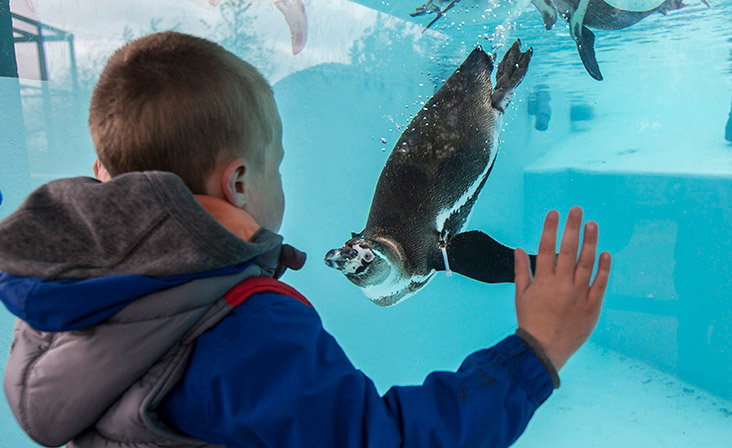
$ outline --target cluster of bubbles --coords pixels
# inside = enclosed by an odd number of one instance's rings
[[[516,28],[518,19],[521,14],[529,5],[530,0],[518,0],[506,2],[492,0],[488,2],[476,2],[472,5],[465,7],[462,12],[467,15],[477,8],[483,9],[477,14],[473,14],[474,18],[470,21],[451,21],[440,24],[443,29],[452,28],[456,33],[473,25],[480,25],[483,31],[475,36],[480,41],[484,42],[483,47],[490,47],[490,52],[495,54],[499,49],[505,46]],[[452,39],[445,39],[440,46],[440,51],[429,56],[430,64],[437,68],[436,73],[426,72],[427,79],[432,85],[435,93],[443,85],[457,62],[455,54],[465,53],[466,41],[456,41]],[[417,111],[425,105],[429,98],[420,94],[414,102],[405,104],[404,109],[408,110],[418,106]],[[400,132],[402,128],[393,116],[387,114],[386,118],[391,122],[390,133],[395,131]],[[409,121],[412,117],[402,113],[399,119]],[[381,145],[386,145],[389,140],[385,137],[380,137]],[[381,146],[382,153],[388,150],[386,146]],[[494,27],[494,23],[502,18],[502,22]],[[450,10],[447,14],[452,13],[454,18],[457,12]],[[425,83],[419,82],[419,88],[425,87]],[[382,5],[389,6],[389,2],[382,1]],[[445,66],[445,70],[440,69]]]

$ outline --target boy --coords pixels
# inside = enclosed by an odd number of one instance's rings
[[[595,281],[590,285],[597,240],[597,224],[588,222],[577,262],[582,210],[571,209],[556,264],[554,260],[558,213],[547,214],[533,281],[525,251],[516,250],[516,301],[519,330],[494,347],[468,356],[457,373],[433,372],[421,387],[394,387],[381,398],[368,378],[353,367],[332,337],[326,333],[310,303],[292,288],[272,278],[285,265],[299,269],[303,260],[277,236],[285,205],[278,168],[282,159],[281,124],[270,86],[254,68],[212,42],[178,33],[165,31],[126,44],[109,59],[92,96],[89,123],[99,158],[94,171],[104,182],[82,177],[51,182],[32,193],[20,209],[0,224],[0,294],[8,309],[18,316],[5,376],[5,391],[16,418],[27,433],[40,444],[79,447],[183,447],[215,445],[234,447],[450,447],[509,446],[521,434],[534,411],[558,385],[557,372],[587,338],[597,322],[610,268],[610,254],[601,254]]]

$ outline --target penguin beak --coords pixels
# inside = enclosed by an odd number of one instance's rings
[[[353,258],[356,253],[356,251],[350,248],[345,247],[343,248],[330,250],[325,257],[325,264],[329,267],[340,270],[344,270],[346,262]],[[350,257],[345,256],[343,251],[347,251],[350,255]]]
[[[365,255],[368,259],[373,259],[373,255],[370,250],[364,249],[360,247],[355,248],[347,244],[340,248],[331,250],[325,255],[325,264],[330,267],[341,271],[345,274],[357,274],[363,271],[369,263],[364,259]],[[368,256],[366,254],[368,250]]]
[[[344,272],[345,273],[351,273],[355,268],[355,264],[361,265],[358,255],[358,251],[353,248],[348,246],[345,246],[341,248],[330,250],[325,257],[325,264],[330,267]]]

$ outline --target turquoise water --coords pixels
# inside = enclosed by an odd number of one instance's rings
[[[340,274],[322,264],[324,254],[364,227],[377,176],[405,125],[477,43],[501,55],[516,37],[535,49],[529,72],[505,114],[497,162],[474,208],[469,227],[483,230],[506,244],[536,251],[542,218],[551,207],[565,214],[571,205],[581,205],[600,226],[600,245],[613,253],[615,262],[604,310],[594,335],[561,372],[563,384],[538,412],[515,447],[732,447],[732,239],[732,145],[723,138],[732,100],[732,1],[711,0],[712,9],[689,0],[690,7],[663,16],[658,13],[623,31],[595,30],[597,58],[605,80],[597,83],[584,71],[564,21],[546,32],[536,10],[525,1],[511,2],[463,0],[424,34],[422,29],[432,18],[408,16],[421,2],[305,0],[309,33],[301,52],[294,56],[290,33],[282,14],[270,1],[244,2],[229,0],[212,7],[206,0],[145,2],[12,0],[12,10],[73,34],[74,72],[68,42],[45,42],[49,81],[40,81],[34,44],[16,44],[21,80],[0,77],[0,189],[4,198],[0,217],[7,216],[33,187],[56,178],[90,174],[94,153],[86,127],[88,96],[107,56],[123,42],[151,31],[171,28],[215,39],[260,68],[272,82],[284,125],[285,160],[282,168],[287,204],[282,234],[310,256],[304,269],[284,276],[313,302],[329,331],[336,336],[356,366],[373,378],[381,392],[396,384],[419,384],[430,371],[455,369],[467,353],[496,343],[515,329],[512,285],[486,285],[457,276],[438,275],[424,290],[392,308],[378,308]],[[36,446],[21,434],[4,402],[0,402],[0,448]],[[528,103],[549,92],[551,115],[547,131],[536,131]],[[0,352],[7,352],[14,319],[0,311]]]

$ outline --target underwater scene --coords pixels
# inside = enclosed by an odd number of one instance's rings
[[[492,346],[517,329],[510,249],[518,247],[536,254],[545,213],[557,209],[562,227],[569,208],[578,204],[599,226],[599,249],[612,253],[613,264],[602,313],[593,335],[560,371],[561,385],[539,409],[514,447],[732,447],[732,0],[154,0],[0,0],[0,220],[13,212],[33,189],[47,182],[65,177],[90,176],[96,155],[87,126],[90,94],[108,57],[123,43],[155,31],[174,30],[212,39],[259,69],[272,86],[283,125],[284,160],[281,166],[286,205],[281,232],[286,242],[308,254],[305,266],[281,278],[308,298],[354,365],[372,379],[382,394],[394,385],[420,385],[431,371],[454,371],[468,354]],[[395,227],[395,234],[435,245],[438,257],[414,272],[410,285],[387,277],[373,287],[358,282],[372,253],[363,237],[397,205],[411,209],[413,219],[439,229],[428,237],[415,236],[411,220]],[[432,155],[449,157],[458,147],[489,142],[490,154],[463,154],[452,176],[440,185],[422,178],[389,177],[401,150],[421,134],[414,131],[452,100],[465,100],[462,112],[439,117],[456,135],[437,129]],[[461,85],[448,95],[450,75],[470,77],[468,61],[492,61],[493,107],[477,87]],[[0,402],[0,448],[39,447],[24,434],[3,398]],[[11,344],[14,315],[0,311],[0,372]],[[477,129],[471,119],[487,105],[501,111],[489,129]],[[474,254],[488,238],[497,255],[487,262]],[[449,217],[430,208],[432,201],[453,212]],[[451,246],[443,234],[467,236]]]

